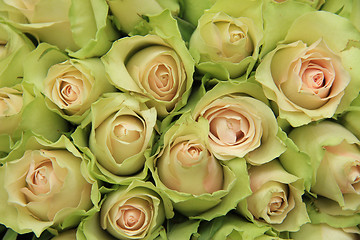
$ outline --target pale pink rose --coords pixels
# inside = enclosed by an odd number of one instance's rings
[[[279,231],[298,231],[301,225],[309,221],[304,202],[302,200],[302,196],[304,192],[304,187],[302,183],[302,180],[287,172],[285,170],[277,159],[270,162],[259,166],[252,166],[248,171],[250,178],[250,186],[253,193],[246,200],[246,204],[243,203],[239,205],[239,210],[246,216],[248,216],[252,219],[269,224],[275,229]]]
[[[300,41],[289,44],[280,45],[273,51],[266,55],[262,63],[257,70],[255,78],[263,85],[264,91],[266,96],[277,103],[279,110],[279,116],[287,120],[294,127],[325,118],[329,118],[334,115],[344,95],[344,91],[350,81],[350,75],[343,66],[340,56],[327,47],[325,42],[321,39],[309,46]]]
[[[100,210],[100,226],[105,231],[101,233],[97,232],[94,238],[90,239],[103,239],[110,234],[117,239],[122,239],[126,240],[135,239],[153,239],[154,235],[158,229],[163,223],[165,218],[164,203],[156,188],[149,182],[134,181],[128,186],[122,186],[115,191],[108,194]],[[93,229],[88,230],[92,235]],[[83,230],[87,231],[86,226]],[[96,225],[99,225],[98,221]]]
[[[193,111],[193,115],[194,119],[205,118],[208,122],[209,129],[208,133],[209,149],[218,160],[229,160],[237,157],[246,159],[250,164],[259,165],[271,161],[285,151],[285,145],[277,138],[278,126],[275,116],[270,107],[265,103],[247,94],[241,92],[245,89],[256,93],[260,99],[266,98],[261,94],[261,89],[258,85],[250,83],[235,84],[229,83],[220,83],[205,94],[198,102]]]
[[[212,193],[222,189],[223,185],[223,171],[221,166],[214,157],[201,142],[194,136],[190,136],[194,139],[176,139],[160,158],[158,160],[157,166],[159,170],[159,176],[162,182],[169,188],[176,191],[190,193],[195,195],[199,195],[205,193]]]
[[[85,112],[89,107],[88,98],[94,84],[94,79],[89,73],[83,72],[85,68],[81,68],[79,65],[69,61],[68,61],[51,66],[49,70],[48,75],[45,81],[45,95],[61,109],[63,109],[66,113],[70,115],[77,114],[81,114]]]
[[[169,102],[173,99],[178,92],[181,84],[186,79],[185,71],[180,58],[173,49],[165,46],[150,46],[140,51],[133,56],[126,65],[127,68],[132,78],[139,81],[144,89],[153,97],[158,100]]]
[[[184,193],[199,195],[207,193],[213,193],[224,188],[224,168],[208,149],[207,138],[208,127],[206,120],[202,118],[199,122],[195,122],[189,115],[183,115],[183,117],[164,134],[164,146],[157,156],[155,162],[156,170],[162,184],[169,189]]]
[[[311,124],[292,130],[288,135],[298,147],[299,151],[307,155],[311,164],[309,171],[311,175],[311,181],[310,192],[318,198],[314,199],[314,203],[319,211],[334,216],[349,215],[359,213],[360,209],[360,141],[350,131],[338,123],[330,121],[322,121],[322,122]],[[304,173],[298,172],[297,175]]]
[[[68,169],[80,164],[79,159],[74,156],[66,150],[58,150],[54,151],[42,150],[35,150],[31,151],[26,151],[23,157],[18,160],[10,162],[7,167],[6,176],[14,175],[5,181],[5,187],[8,191],[9,197],[9,201],[19,206],[17,207],[28,213],[41,221],[62,221],[66,215],[59,214],[66,208],[73,209],[86,207],[90,207],[90,201],[84,198],[89,197],[91,186],[82,176],[76,176],[73,174],[79,174],[80,170]],[[77,184],[73,183],[71,187],[63,188],[69,185],[69,178],[76,180]],[[78,191],[78,194],[69,194],[73,191]],[[62,166],[64,160],[68,166]],[[64,200],[65,195],[68,201]],[[74,173],[70,171],[74,170]]]
[[[317,171],[317,176],[315,185],[313,186],[311,190],[316,193],[339,202],[339,203],[343,204],[342,195],[343,193],[346,203],[347,196],[360,194],[360,153],[358,145],[349,143],[344,141],[339,144],[334,146],[323,146],[324,150],[324,156]],[[324,176],[331,174],[332,178],[331,182],[333,191],[329,191],[330,187],[327,187],[330,182],[329,178],[324,180]]]

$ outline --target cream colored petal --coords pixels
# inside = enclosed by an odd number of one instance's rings
[[[87,104],[87,102],[94,83],[93,77],[81,71],[85,71],[77,62],[73,61],[67,61],[54,65],[50,68],[44,84],[45,88],[44,89],[45,95],[61,109],[64,109],[65,112],[70,115],[78,113],[82,109],[87,109],[82,105]]]
[[[209,140],[210,146],[216,157],[223,160],[230,159],[236,156],[238,157],[242,157],[260,146],[263,130],[261,117],[256,112],[253,106],[246,101],[245,97],[243,102],[241,97],[235,99],[228,97],[223,97],[225,98],[218,99],[209,104],[202,112],[202,116],[208,120],[210,125]]]
[[[198,195],[205,193],[211,193],[223,189],[223,173],[221,165],[217,161],[208,151],[202,143],[195,138],[181,142],[180,142],[169,148],[165,149],[165,153],[157,161],[157,168],[160,179],[164,185],[171,189],[182,192]],[[190,177],[184,177],[186,176],[192,176]]]
[[[109,212],[108,219],[110,226],[111,226],[110,231],[114,236],[118,236],[117,232],[121,233],[127,236],[140,238],[146,235],[149,229],[154,214],[153,211],[152,201],[148,198],[133,197],[124,201],[120,201],[113,205]]]
[[[23,106],[23,100],[22,93],[14,89],[5,87],[4,88],[0,88],[0,117],[7,116],[11,116],[16,114],[20,112]]]
[[[126,65],[127,70],[131,76],[144,90],[144,94],[150,94],[154,99],[165,101],[172,101],[177,94],[179,94],[180,87],[186,79],[184,67],[183,66],[181,60],[174,50],[163,46],[150,46],[138,52],[132,56]]]
[[[127,158],[140,152],[144,149],[145,131],[146,125],[140,117],[136,116],[126,115],[118,116],[111,124],[111,132],[109,132],[109,140],[108,147],[116,162],[120,163]],[[98,131],[101,131],[101,125],[98,129]]]
[[[330,170],[334,177],[339,188],[342,193],[355,193],[360,194],[360,183],[360,152],[356,144],[350,144],[344,141],[338,145],[334,146],[325,146],[326,152],[324,157],[328,162]]]
[[[283,100],[279,95],[278,103],[281,108],[286,111],[296,111],[315,110],[323,107],[326,108],[328,104],[333,104],[340,101],[342,94],[350,79],[349,75],[342,65],[340,57],[330,50],[323,41],[320,40],[308,47],[304,44],[300,42],[288,45],[276,52],[273,58],[271,67],[274,81],[280,91],[279,94],[283,94],[287,97]],[[312,70],[317,69],[318,76],[323,77],[323,82],[321,88],[315,88],[306,80],[303,86],[304,78],[306,79],[307,70]],[[306,114],[311,113],[306,111]]]

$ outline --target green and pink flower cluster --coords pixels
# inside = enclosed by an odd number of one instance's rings
[[[189,240],[360,239],[360,0],[64,0],[0,0],[0,232],[2,239],[106,240],[123,239]]]

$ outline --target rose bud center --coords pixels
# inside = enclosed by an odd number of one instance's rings
[[[125,233],[129,236],[138,236],[145,232],[148,228],[152,218],[152,209],[151,205],[149,201],[138,197],[134,197],[129,199],[123,204],[118,205],[114,205],[111,211],[114,214],[111,221],[117,228]],[[112,214],[110,212],[110,217]]]
[[[178,82],[178,73],[176,67],[176,63],[172,56],[168,55],[161,55],[153,60],[152,64],[148,66],[150,68],[148,78],[149,89],[153,92],[155,97],[162,100],[169,101],[175,96],[176,92],[177,86],[174,85]]]
[[[286,201],[284,199],[285,196],[281,193],[274,193],[273,192],[272,197],[268,205],[268,214],[271,215],[281,215],[286,207],[287,207]]]
[[[335,79],[335,71],[332,64],[331,60],[327,58],[317,59],[319,56],[312,54],[308,54],[303,58],[299,75],[301,76],[302,82],[303,84],[301,88],[303,90],[308,90],[312,92],[322,98],[327,97],[330,93],[330,89]],[[307,59],[309,58],[315,58],[313,59]]]
[[[154,66],[152,70],[155,77],[155,81],[154,81],[156,88],[153,89],[154,91],[157,88],[163,90],[168,90],[173,86],[173,82],[170,80],[173,78],[172,74],[171,69],[170,67],[163,64],[159,64],[159,65]]]
[[[241,121],[244,120],[240,118],[236,118],[218,117],[220,118],[216,118],[211,122],[210,126],[210,130],[213,135],[218,138],[221,142],[226,143],[231,145],[239,143],[244,137],[245,136],[244,131],[246,131],[249,127],[248,121]]]
[[[140,229],[143,225],[145,221],[145,214],[140,210],[131,206],[124,206],[120,208],[119,215],[120,215],[118,220],[117,221],[118,224],[120,228],[127,229],[136,230]]]
[[[214,23],[220,34],[221,34],[217,44],[219,45],[219,50],[218,55],[221,57],[228,58],[229,61],[234,62],[239,62],[243,59],[251,54],[253,50],[253,44],[250,37],[248,35],[248,27],[244,24],[240,22],[234,23],[223,21],[219,21]]]
[[[116,123],[113,129],[114,134],[116,137],[118,141],[125,143],[129,143],[133,142],[137,140],[141,137],[141,133],[144,131],[144,127],[142,122],[137,118],[130,116],[122,116],[117,118]]]
[[[29,190],[31,191],[35,194],[43,194],[49,192],[50,189],[49,180],[53,171],[53,167],[51,161],[48,159],[41,162],[37,165],[35,165],[34,161],[30,166],[30,168],[28,174],[26,178],[26,182]]]
[[[357,160],[355,164],[355,165],[350,168],[348,175],[348,180],[349,182],[355,190],[356,192],[360,192],[360,164]]]
[[[230,42],[233,43],[237,42],[242,39],[246,37],[246,34],[238,27],[233,24],[231,24],[229,30]]]
[[[150,46],[139,51],[130,58],[126,65],[126,67],[130,75],[134,79],[138,79],[141,86],[146,94],[150,94],[152,98],[163,101],[172,101],[178,92],[179,91],[180,83],[186,79],[185,72],[181,59],[173,49],[163,46],[158,46]]]
[[[177,160],[179,161],[182,166],[184,166],[189,167],[197,164],[200,163],[200,162],[202,158],[201,157],[204,153],[202,152],[206,149],[203,145],[196,143],[186,142],[182,142],[175,146],[173,151],[174,151],[178,148]]]
[[[246,141],[252,137],[251,130],[250,132],[251,127],[248,118],[238,112],[233,111],[231,110],[223,109],[217,111],[213,114],[209,115],[210,116],[205,115],[205,117],[209,119],[210,125],[210,132],[209,136],[211,140],[212,140],[218,144],[223,145],[237,145],[242,143]]]
[[[70,105],[78,100],[80,94],[80,90],[78,86],[66,81],[62,81],[61,85],[60,86],[61,92],[60,96],[63,102],[66,106]]]
[[[356,183],[360,182],[360,166],[356,165],[358,166],[355,166],[351,167],[351,169],[349,175],[349,179],[352,183]]]

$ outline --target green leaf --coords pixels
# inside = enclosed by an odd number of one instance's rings
[[[218,218],[216,218],[213,220],[204,224],[200,225],[199,231],[200,237],[199,236],[198,240],[205,240],[212,239],[212,238],[218,230],[222,227],[224,222],[224,218],[222,217]]]
[[[3,240],[16,240],[18,235],[18,233],[17,233],[13,230],[12,229],[8,229],[6,232],[6,233],[3,238]]]
[[[168,240],[189,240],[193,234],[197,232],[200,222],[201,221],[195,220],[190,220],[186,219],[179,223],[171,224],[172,222],[171,220],[169,224],[169,229],[167,234]]]
[[[178,23],[179,30],[183,39],[186,43],[187,45],[190,40],[192,34],[195,29],[195,26],[192,24],[178,17],[175,17],[176,21],[177,19],[177,25]]]

